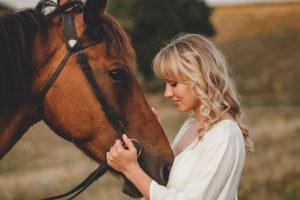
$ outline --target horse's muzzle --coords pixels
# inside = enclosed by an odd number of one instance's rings
[[[161,171],[160,176],[162,181],[163,179],[163,183],[161,184],[166,185],[168,182],[170,173],[172,166],[172,164],[168,163],[166,164],[161,168]]]

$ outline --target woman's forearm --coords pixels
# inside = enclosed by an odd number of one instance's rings
[[[150,186],[152,181],[151,177],[148,176],[139,165],[138,165],[124,173],[125,176],[133,183],[146,199],[150,200]]]

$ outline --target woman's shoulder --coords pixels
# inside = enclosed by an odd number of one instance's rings
[[[183,131],[185,131],[186,128],[190,127],[193,122],[194,122],[195,118],[191,116],[190,116],[182,123],[181,127],[178,132],[179,133]]]
[[[216,137],[222,140],[226,140],[238,137],[242,137],[242,132],[240,128],[236,122],[230,119],[224,119],[215,124],[212,128],[208,133],[207,136]]]
[[[182,123],[182,124],[175,137],[172,143],[172,147],[175,147],[178,142],[184,134],[186,130],[190,127],[195,119],[194,117],[190,116]]]

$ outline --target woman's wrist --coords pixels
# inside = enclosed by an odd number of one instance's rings
[[[129,180],[133,179],[137,176],[138,176],[139,173],[137,173],[141,171],[139,170],[142,170],[138,163],[133,164],[129,165],[123,173]]]
[[[138,162],[137,164],[127,168],[127,171],[123,173],[137,188],[143,195],[146,199],[150,199],[150,187],[152,180],[152,178],[147,175],[139,165]]]

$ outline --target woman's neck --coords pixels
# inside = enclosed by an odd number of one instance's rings
[[[201,115],[200,108],[198,109],[194,109],[195,119],[195,123],[197,123],[199,127],[197,128],[202,129],[204,126],[204,117]]]
[[[194,111],[196,121],[203,122],[204,122],[204,118],[201,114],[199,106],[198,108],[195,108]]]
[[[200,108],[196,108],[194,109],[195,119],[196,121],[201,124],[204,124],[204,118],[200,111]],[[221,120],[219,121],[228,119],[234,121],[235,121],[235,120],[229,112],[226,112],[222,114],[220,119]]]

